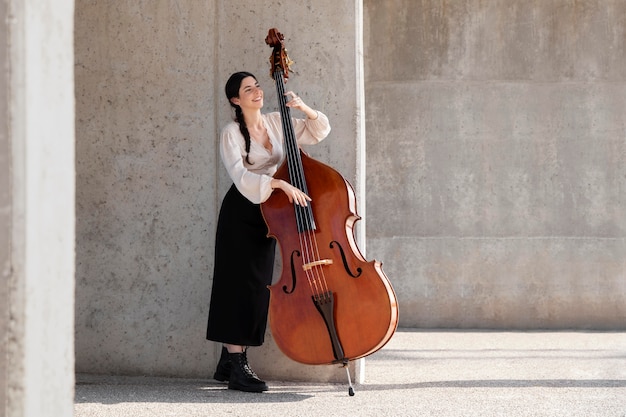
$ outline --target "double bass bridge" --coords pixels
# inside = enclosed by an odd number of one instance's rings
[[[302,266],[303,270],[306,271],[310,270],[315,267],[320,266],[329,265],[333,264],[333,260],[331,259],[323,259],[304,264]]]

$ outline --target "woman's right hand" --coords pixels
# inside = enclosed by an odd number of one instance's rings
[[[312,200],[309,196],[299,189],[293,186],[286,181],[274,178],[271,182],[272,189],[280,188],[287,196],[290,203],[295,203],[301,206],[305,207],[309,204],[307,202]]]

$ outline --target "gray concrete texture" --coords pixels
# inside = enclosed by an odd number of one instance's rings
[[[0,127],[0,307],[0,357],[0,407],[0,411],[5,411],[7,402],[8,372],[8,357],[9,311],[9,284],[11,265],[10,247],[11,243],[11,193],[10,178],[11,166],[9,125],[8,116],[9,100],[8,65],[4,65],[1,69],[0,86]],[[2,23],[0,33],[0,56],[8,56],[8,48],[9,30],[6,23]],[[8,5],[4,2],[0,2],[0,15],[5,16]]]
[[[365,60],[367,127],[367,254],[381,260],[399,295],[402,326],[442,328],[624,328],[626,324],[626,85],[626,1],[424,1],[403,0],[392,2],[365,1]]]
[[[366,383],[355,386],[356,396],[348,396],[346,384],[305,383],[268,380],[269,391],[262,394],[252,394],[229,390],[222,384],[206,379],[185,379],[79,375],[77,379],[75,417],[162,416],[180,417],[221,416],[344,416],[517,417],[624,417],[626,413],[626,333],[538,332],[440,332],[399,331],[388,345],[367,359],[368,377]]]
[[[94,2],[76,1],[75,6],[77,174],[76,325],[76,368],[96,372],[131,373],[171,373],[173,366],[188,374],[200,361],[200,354],[207,354],[208,346],[201,349],[202,330],[207,301],[215,205],[217,162],[214,143],[216,129],[213,58],[217,55],[212,12],[208,5],[194,2],[195,7],[177,7],[166,2]]]
[[[74,235],[74,178],[74,109],[73,2],[69,0],[0,1],[1,29],[0,42],[2,80],[0,86],[2,100],[0,124],[0,415],[10,417],[71,416],[74,390]]]

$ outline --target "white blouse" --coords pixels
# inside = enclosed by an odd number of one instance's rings
[[[234,121],[225,126],[221,133],[220,144],[221,157],[225,167],[239,192],[252,202],[258,204],[267,200],[273,191],[270,185],[273,175],[284,158],[283,141],[283,132],[280,112],[274,112],[262,115],[272,146],[271,151],[255,141],[251,140],[249,159],[253,164],[248,164],[245,160],[246,155],[244,138],[239,129],[239,125]],[[318,117],[314,120],[292,118],[295,134],[299,145],[309,145],[318,143],[326,137],[330,131],[330,125],[327,116],[318,111]]]

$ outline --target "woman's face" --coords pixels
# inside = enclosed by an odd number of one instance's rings
[[[263,106],[263,91],[254,77],[249,76],[242,80],[239,90],[239,96],[231,99],[234,104],[239,105],[242,109],[246,108],[261,109]]]

